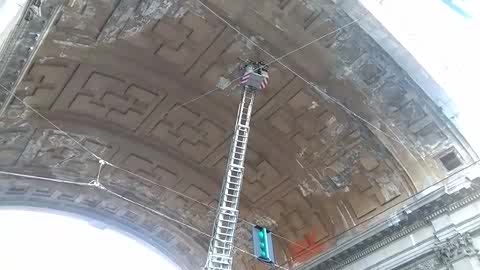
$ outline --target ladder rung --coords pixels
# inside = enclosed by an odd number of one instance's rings
[[[238,190],[232,188],[228,188],[227,190],[228,191],[224,193],[227,195],[233,197],[238,197]]]
[[[225,200],[225,202],[232,204],[237,204],[237,198],[232,198],[234,199],[230,200],[227,198],[223,199]],[[234,197],[235,196],[229,195],[226,196]]]
[[[226,257],[227,258],[231,256],[228,256],[228,252],[229,253],[227,250],[226,255],[223,255],[226,253],[219,254],[215,254],[216,258],[218,255],[219,258]],[[215,248],[219,248],[224,249],[222,247],[217,247]]]
[[[220,224],[219,228],[217,228],[221,230],[219,231],[224,233],[226,233],[222,231],[225,230],[232,230],[234,228],[233,224],[226,223],[228,224]]]
[[[215,247],[222,249],[227,249],[228,251],[228,248],[231,244],[232,246],[233,241],[233,237],[229,236],[228,237],[232,238],[228,240],[225,240],[218,237],[215,237],[215,240],[217,240],[217,244],[221,244],[222,245],[218,245]]]
[[[227,177],[227,184],[230,185],[240,186],[241,185],[240,182],[241,182],[240,179],[241,176],[235,176],[229,175],[229,177]]]
[[[235,176],[236,177],[231,176],[233,177],[228,178],[227,182],[228,184],[232,184],[235,185],[240,186],[240,178]]]
[[[221,241],[216,241],[215,245],[213,246],[218,249],[223,249],[228,252],[228,249],[231,244],[225,243]],[[222,253],[224,253],[223,251]]]
[[[239,163],[243,163],[244,161],[244,157],[243,159],[244,155],[243,154],[235,153],[234,158],[231,160]]]
[[[236,195],[232,195],[225,193],[225,197],[224,198],[226,202],[233,203],[237,203],[237,200],[238,196]]]
[[[227,224],[231,227],[227,228],[228,229],[229,229],[233,230],[235,226],[236,225],[232,222]],[[225,227],[223,223],[222,223],[220,224],[218,225],[224,227]]]
[[[229,196],[239,197],[237,196],[238,194],[238,190],[232,188],[228,188],[225,193],[226,194]]]
[[[232,246],[233,242],[228,242],[228,243],[218,239],[214,239],[218,241],[216,241],[216,245],[214,246],[215,248],[223,250],[225,252],[217,252],[220,254],[228,254],[230,246]]]
[[[219,218],[220,222],[221,221],[220,223],[224,224],[226,226],[228,225],[229,226],[235,223],[236,219],[237,218]]]
[[[213,261],[216,263],[224,263],[226,264],[230,262],[224,260],[228,260],[229,258],[229,256],[223,256],[217,255],[216,257],[219,259]]]
[[[235,180],[235,182],[239,182],[240,180],[241,175],[242,177],[242,173],[228,173],[227,181],[232,182],[232,184]]]
[[[231,253],[229,251],[231,245],[232,247],[233,243],[234,242],[226,243],[221,240],[217,239],[216,239],[217,244],[213,246],[216,248],[221,250],[222,251],[217,251],[217,254],[221,255],[223,254],[227,254]]]
[[[235,149],[238,151],[245,152],[245,148],[240,146],[235,146]]]
[[[229,206],[233,207],[237,207],[237,202],[235,201],[230,201],[225,199],[225,204],[227,204]],[[230,219],[227,221],[232,222],[236,219],[231,218],[233,219]]]
[[[234,228],[235,228],[235,224],[232,222],[224,222],[227,224],[219,224],[219,227],[222,228],[230,230]]]
[[[221,235],[229,237],[232,237],[231,233],[225,233],[217,232],[216,234],[220,236]],[[220,241],[227,242],[231,240],[229,240],[222,240]]]
[[[220,221],[224,223],[225,226],[229,226],[234,223],[235,223],[235,222],[237,218],[233,216],[223,216],[223,218],[220,214]]]
[[[227,225],[231,227],[234,227],[235,225],[235,224],[234,220],[230,221],[226,221],[220,220],[223,221],[218,224],[222,226],[227,226]]]
[[[233,185],[237,187],[232,187],[232,189],[235,188],[239,187],[241,185],[240,182],[240,178],[236,176],[231,176],[233,177],[228,178],[227,183],[229,185]],[[228,188],[230,188],[229,186]]]
[[[236,203],[230,202],[223,202],[222,206],[227,207],[235,207],[237,206]],[[235,218],[232,217],[232,218],[223,217],[222,220],[230,222],[234,222]]]
[[[237,158],[241,158],[246,154],[244,152],[246,151],[239,151],[241,152],[234,151],[235,157]]]
[[[233,226],[235,222],[236,219],[220,219],[221,222],[220,223],[225,226]]]
[[[225,202],[231,204],[237,204],[237,202],[235,201],[230,200],[226,199],[224,199]]]
[[[233,171],[229,171],[228,174],[229,177],[234,179],[231,179],[233,180],[239,180],[242,175],[242,173],[241,172]],[[229,181],[230,179],[227,178],[227,181]]]
[[[209,252],[209,260],[207,266],[207,270],[232,270],[233,256],[233,246],[235,230],[238,219],[238,209],[239,199],[241,195],[241,182],[244,175],[244,169],[248,138],[249,134],[253,101],[255,96],[255,92],[247,90],[243,94],[241,104],[239,105],[234,137],[230,147],[230,152],[226,172],[224,179],[224,188],[221,198],[219,212],[215,229],[215,237]]]
[[[235,164],[230,164],[230,166],[235,168],[242,169],[243,171],[243,166],[242,166]]]
[[[234,194],[229,194],[225,193],[225,197],[224,199],[228,202],[232,203],[236,203],[237,198],[238,198],[237,194],[233,195]]]
[[[243,162],[242,162],[238,160],[233,160],[231,164],[230,165],[242,166],[243,168]]]
[[[236,214],[224,213],[220,213],[220,215],[232,217],[236,217],[237,215]],[[222,208],[227,208],[223,206],[222,206]]]
[[[227,233],[216,232],[215,235],[215,239],[219,240],[219,242],[222,242],[227,244],[231,244],[233,240],[233,232]],[[232,230],[234,229],[229,229]]]
[[[235,185],[240,185],[240,178],[242,177],[242,173],[235,173],[235,175],[232,175],[229,171],[227,179],[226,178],[227,182],[227,183]]]
[[[235,216],[238,212],[238,210],[236,209],[231,208],[221,207],[220,211],[222,212],[220,213],[231,212],[235,213]]]
[[[236,167],[232,168],[232,167],[228,170],[228,174],[230,177],[230,175],[234,177],[240,177],[243,173],[243,169],[241,168]]]
[[[236,176],[228,175],[227,179],[227,183],[230,184],[238,185],[239,187],[240,183],[240,177],[242,176]]]
[[[222,213],[220,213],[220,217],[224,217],[221,219],[227,222],[234,222],[234,221],[236,218],[236,214]],[[226,206],[222,206],[223,209]]]

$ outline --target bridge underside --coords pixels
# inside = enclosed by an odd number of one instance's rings
[[[270,86],[257,97],[254,108],[240,212],[244,220],[265,226],[284,238],[275,238],[278,263],[300,265],[334,246],[340,235],[435,182],[472,160],[471,154],[458,134],[416,84],[341,7],[328,0],[273,0],[255,1],[217,0],[203,1],[208,9],[197,1],[139,0],[92,1],[82,0],[59,1],[45,0],[30,21],[22,20],[12,42],[0,82],[16,95],[101,158],[141,176],[132,176],[117,168],[105,165],[100,174],[101,183],[125,197],[157,210],[210,234],[240,93],[238,85],[239,67],[248,60],[274,61],[263,50],[280,57],[309,42],[324,37],[270,65]],[[204,264],[209,238],[128,202],[111,196],[100,189],[9,177],[0,184],[0,200],[5,203],[35,205],[64,209],[118,221],[159,247],[186,269],[198,269]],[[6,110],[0,121],[0,170],[87,183],[97,176],[99,162],[91,154],[15,98],[8,104],[8,94],[2,96]],[[250,250],[250,225],[244,221],[237,229],[237,246]],[[235,269],[250,269],[257,264],[254,258],[238,253]],[[245,38],[212,13],[217,13],[249,38]],[[193,198],[196,202],[159,186],[164,186]],[[37,50],[28,50],[28,44],[35,46],[41,43]],[[218,89],[197,100],[192,100],[214,89]],[[30,9],[37,1],[29,1]],[[43,33],[36,39],[34,33]]]

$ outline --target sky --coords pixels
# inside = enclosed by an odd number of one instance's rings
[[[3,30],[10,24],[15,17],[16,14],[21,11],[22,6],[25,4],[26,0],[0,0],[0,44],[4,38]]]
[[[152,248],[124,234],[108,228],[102,229],[97,226],[90,225],[88,221],[67,215],[27,210],[5,209],[0,208],[0,268],[7,270],[83,270],[87,269],[96,270],[104,269],[127,270],[179,270],[169,260]]]
[[[477,124],[477,119],[480,112],[479,100],[480,90],[478,79],[480,74],[480,0],[360,0],[371,12],[417,60],[447,93],[457,108],[459,114],[453,120],[460,130],[471,144],[480,152],[480,129]]]

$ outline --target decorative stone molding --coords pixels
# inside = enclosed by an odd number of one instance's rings
[[[115,197],[111,197],[108,193],[98,192],[93,188],[73,185],[45,182],[18,177],[3,177],[0,181],[0,208],[10,206],[53,210],[75,215],[90,220],[95,224],[121,230],[150,244],[171,259],[183,270],[200,269],[206,254],[205,249],[192,240],[192,233],[170,223],[159,216],[142,208],[137,207]],[[159,212],[157,205],[148,205]],[[199,234],[194,237],[201,237]]]
[[[478,256],[479,251],[476,247],[475,249],[472,238],[469,233],[462,235],[458,235],[441,243],[437,244],[437,245],[434,249],[438,257],[447,267],[447,269],[453,269],[452,263],[461,259],[468,256],[470,257],[474,256]]]
[[[335,270],[340,269],[365,257],[377,250],[427,225],[433,219],[443,214],[454,211],[479,199],[480,197],[480,187],[474,185],[469,189],[464,189],[448,194],[447,189],[448,185],[442,189],[443,195],[437,197],[431,201],[418,207],[413,206],[405,208],[416,208],[415,210],[409,211],[405,210],[397,214],[398,218],[400,222],[394,226],[387,227],[379,231],[373,236],[365,239],[359,242],[347,249],[332,256],[320,263],[311,265],[301,269],[331,269]],[[463,248],[463,242],[468,243],[471,239],[467,241],[465,237],[461,242]],[[464,181],[471,181],[465,178]],[[435,192],[431,192],[432,197]],[[477,180],[472,183],[475,184]]]
[[[429,255],[414,261],[395,269],[396,270],[436,270],[441,269],[444,265],[440,259],[434,254],[429,254]]]
[[[29,0],[24,10],[18,19],[16,26],[9,35],[5,42],[4,48],[0,52],[0,84],[14,91],[22,78],[33,59],[37,50],[47,34],[61,14],[62,8],[62,1],[58,0]],[[3,116],[8,106],[11,102],[13,98],[13,92],[6,94],[5,91],[0,91],[0,116]]]

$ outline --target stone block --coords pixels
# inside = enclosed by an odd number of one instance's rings
[[[373,154],[367,152],[363,152],[360,154],[360,158],[359,160],[363,167],[364,168],[368,171],[372,171],[373,170],[379,166],[379,162],[377,160],[373,155]]]

